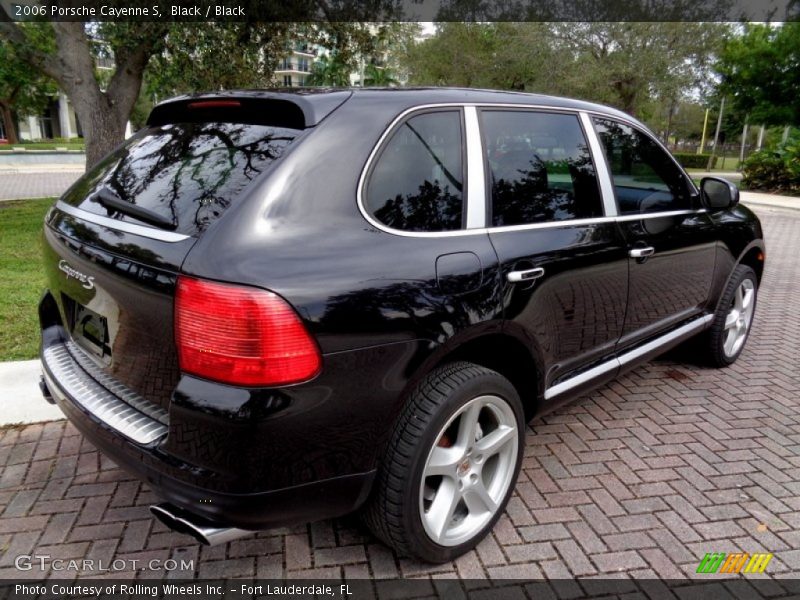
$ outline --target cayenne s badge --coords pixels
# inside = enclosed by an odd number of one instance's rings
[[[86,289],[94,289],[94,276],[88,276],[70,266],[65,260],[61,260],[58,265],[59,270],[65,273],[67,278],[74,278],[82,283],[82,287]]]

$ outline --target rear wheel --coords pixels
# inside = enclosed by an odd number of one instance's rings
[[[435,370],[414,390],[394,432],[371,499],[364,513],[365,521],[377,536],[400,552],[431,562],[448,561],[474,547],[492,528],[504,509],[518,476],[522,455],[524,420],[520,399],[511,383],[498,373],[470,363],[458,362]]]
[[[711,328],[704,339],[703,350],[704,357],[711,366],[722,367],[732,364],[741,354],[750,332],[756,306],[758,282],[755,272],[748,266],[738,265],[727,285],[719,304]]]

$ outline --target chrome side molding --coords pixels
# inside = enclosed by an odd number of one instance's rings
[[[545,399],[551,399],[570,390],[587,383],[604,374],[623,367],[645,356],[656,353],[666,346],[681,342],[702,330],[714,319],[713,315],[705,315],[700,318],[692,321],[653,340],[624,353],[613,359],[605,362],[546,389],[544,395]]]

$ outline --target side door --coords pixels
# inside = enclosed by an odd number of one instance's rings
[[[630,275],[626,317],[619,348],[621,350],[664,332],[703,313],[708,302],[714,273],[716,246],[714,225],[706,211],[701,208],[693,185],[669,154],[648,134],[629,124],[604,117],[594,117],[594,123],[605,150],[619,213],[618,222],[629,249]]]
[[[618,367],[613,355],[623,327],[628,283],[627,248],[614,219],[613,197],[602,194],[595,161],[589,148],[592,139],[595,153],[600,152],[596,138],[585,135],[592,128],[588,116],[577,113],[488,107],[481,110],[482,139],[487,163],[487,195],[489,235],[499,259],[505,327],[524,339],[539,358],[544,370],[543,393],[548,400],[577,392],[615,376]],[[606,168],[601,156],[600,167]]]

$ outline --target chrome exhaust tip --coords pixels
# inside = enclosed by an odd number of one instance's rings
[[[166,503],[150,506],[150,512],[160,521],[173,531],[189,535],[204,545],[213,546],[221,544],[253,534],[255,532],[235,528],[217,527],[204,524],[201,518]]]

